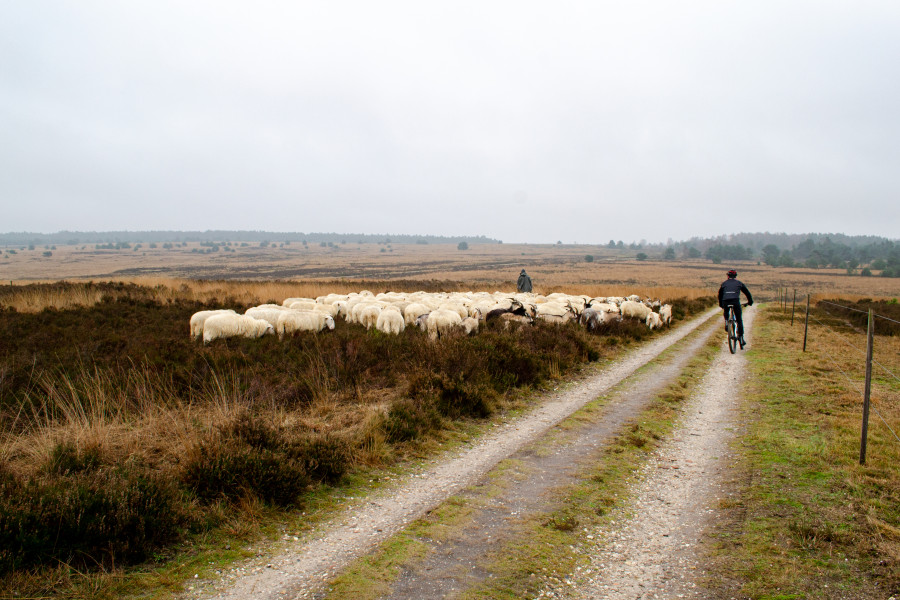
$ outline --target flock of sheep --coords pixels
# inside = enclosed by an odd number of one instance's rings
[[[411,293],[386,292],[377,294],[367,291],[347,294],[330,294],[316,298],[286,298],[281,305],[265,304],[249,308],[241,315],[230,309],[198,311],[190,319],[191,337],[207,343],[219,338],[238,337],[257,338],[272,332],[280,337],[302,331],[318,332],[335,328],[335,319],[339,317],[347,322],[363,324],[367,329],[374,328],[386,334],[400,334],[408,327],[419,327],[434,339],[452,333],[476,334],[481,323],[498,319],[506,327],[516,324],[532,324],[536,319],[558,324],[576,320],[589,329],[596,329],[608,322],[625,318],[639,319],[652,329],[668,324],[672,316],[672,305],[642,299],[636,295],[625,297],[598,297],[553,293],[546,296],[528,293],[511,294],[498,292],[436,293],[417,292]]]

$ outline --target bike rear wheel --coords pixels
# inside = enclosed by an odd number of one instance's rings
[[[728,322],[728,343],[729,349],[732,354],[735,354],[737,348],[738,342],[738,338],[736,334],[736,322],[731,318]]]

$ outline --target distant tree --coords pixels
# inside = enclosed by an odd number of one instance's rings
[[[880,271],[886,268],[887,264],[885,260],[881,258],[879,258],[872,261],[870,265],[871,269],[879,270]]]
[[[639,261],[645,261],[648,257],[647,253],[642,252],[640,252],[636,254],[636,259]]]
[[[667,247],[665,251],[664,250],[663,258],[666,260],[674,260],[676,257],[675,251],[673,247]]]
[[[585,258],[585,262],[592,263],[594,260],[594,256],[592,255],[586,255]]]
[[[607,247],[611,249],[615,249],[616,247],[616,243],[615,241],[611,239],[608,244]]]
[[[872,272],[871,271],[868,267],[865,267],[861,270],[860,275],[863,276],[868,277],[872,276]]]
[[[693,259],[700,258],[702,255],[700,251],[696,247],[692,246],[688,248],[687,253],[687,257]]]
[[[556,244],[558,245],[562,245],[562,241],[560,240],[558,240]]]
[[[51,257],[52,255],[52,251],[48,250],[46,251],[45,251],[41,254],[45,257]]]
[[[468,250],[469,248],[467,242],[463,241],[458,243],[458,247],[457,245],[458,250]]]
[[[779,248],[773,244],[769,244],[762,248],[763,261],[767,264],[771,266],[777,266],[778,262],[781,252]]]
[[[619,249],[623,249],[625,246],[623,241],[621,240],[619,240],[616,244],[616,248]]]

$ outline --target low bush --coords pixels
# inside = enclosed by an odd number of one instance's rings
[[[46,564],[67,563],[80,567],[126,563],[146,558],[149,552],[165,545],[178,537],[181,528],[189,522],[181,493],[174,484],[134,464],[125,463],[113,467],[72,469],[65,470],[65,475],[52,474],[23,479],[0,468],[0,573]]]
[[[276,429],[246,413],[242,413],[218,430],[209,434],[199,442],[185,464],[182,477],[183,483],[203,501],[208,502],[220,499],[235,501],[246,495],[252,495],[265,502],[281,506],[292,506],[311,483],[303,462],[291,454],[294,448]]]
[[[421,400],[421,392],[415,392],[419,399],[407,398],[402,398],[391,405],[384,424],[386,438],[389,443],[407,442],[422,438],[429,432],[440,427],[440,417],[431,403]]]

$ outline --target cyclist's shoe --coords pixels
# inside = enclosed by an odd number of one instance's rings
[[[743,336],[741,336],[739,340],[741,349],[744,349],[746,343]]]

